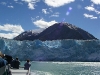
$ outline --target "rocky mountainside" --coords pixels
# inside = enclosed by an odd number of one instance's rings
[[[47,28],[41,32],[40,33],[36,32],[30,32],[32,31],[28,32],[29,31],[24,32],[18,36],[13,39],[18,40],[22,40],[20,41],[25,40],[34,40],[38,39],[43,41],[48,40],[55,40],[68,39],[72,39],[83,40],[96,39],[98,39],[93,36],[93,35],[82,29],[72,25],[73,24],[65,23],[57,23]]]

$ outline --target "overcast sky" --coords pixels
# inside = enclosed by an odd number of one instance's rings
[[[67,22],[72,24],[82,29],[83,29],[93,35],[97,38],[100,39],[100,0],[0,0],[0,37],[3,37],[11,39],[16,36],[23,32],[28,30],[32,30],[36,29],[45,28],[58,22]]]

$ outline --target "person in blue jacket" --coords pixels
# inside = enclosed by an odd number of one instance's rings
[[[0,75],[5,75],[6,71],[6,69],[7,61],[4,59],[3,58],[4,56],[1,52],[0,50]]]
[[[27,61],[24,65],[24,70],[29,70],[30,66],[31,66],[30,61],[31,60],[27,60]]]
[[[7,62],[5,59],[2,58],[4,57],[3,55],[0,50],[0,68],[4,66],[6,66]]]

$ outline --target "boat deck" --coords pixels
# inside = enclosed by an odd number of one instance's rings
[[[29,70],[17,69],[10,69],[12,75],[30,75],[30,71]]]

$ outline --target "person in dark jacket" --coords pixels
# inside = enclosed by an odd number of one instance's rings
[[[24,65],[24,70],[29,70],[30,66],[31,66],[30,61],[31,60],[27,60],[27,61]]]
[[[3,57],[7,62],[7,64],[10,64],[12,60],[12,56],[4,54],[3,53]]]
[[[13,62],[13,68],[15,69],[19,69],[20,62],[18,58],[16,58]]]
[[[14,66],[14,60],[13,58],[10,64],[11,68],[15,67]]]

